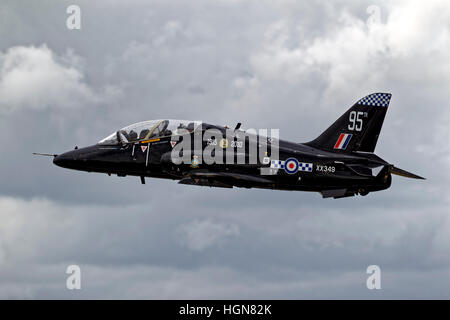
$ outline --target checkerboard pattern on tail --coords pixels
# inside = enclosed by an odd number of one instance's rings
[[[388,93],[376,93],[366,96],[358,101],[357,104],[363,105],[374,106],[387,107],[389,104],[392,95]]]

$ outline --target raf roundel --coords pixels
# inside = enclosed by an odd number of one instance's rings
[[[299,165],[297,159],[294,158],[290,158],[286,160],[285,163],[284,170],[285,168],[286,173],[290,174],[294,174],[298,171]]]

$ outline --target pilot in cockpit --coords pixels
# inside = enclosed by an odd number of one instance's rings
[[[136,141],[138,138],[137,132],[136,132],[133,130],[131,130],[128,135],[128,140],[131,141]]]

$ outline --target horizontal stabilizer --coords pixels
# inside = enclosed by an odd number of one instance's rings
[[[404,170],[396,167],[392,167],[391,172],[393,174],[401,176],[408,178],[418,179],[422,179],[425,180],[425,178],[419,176]]]

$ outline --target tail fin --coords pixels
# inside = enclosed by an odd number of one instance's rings
[[[344,114],[316,139],[305,144],[313,147],[321,149],[339,152],[351,152],[355,151],[374,152],[391,97],[391,93],[374,93],[364,97],[357,102]]]

